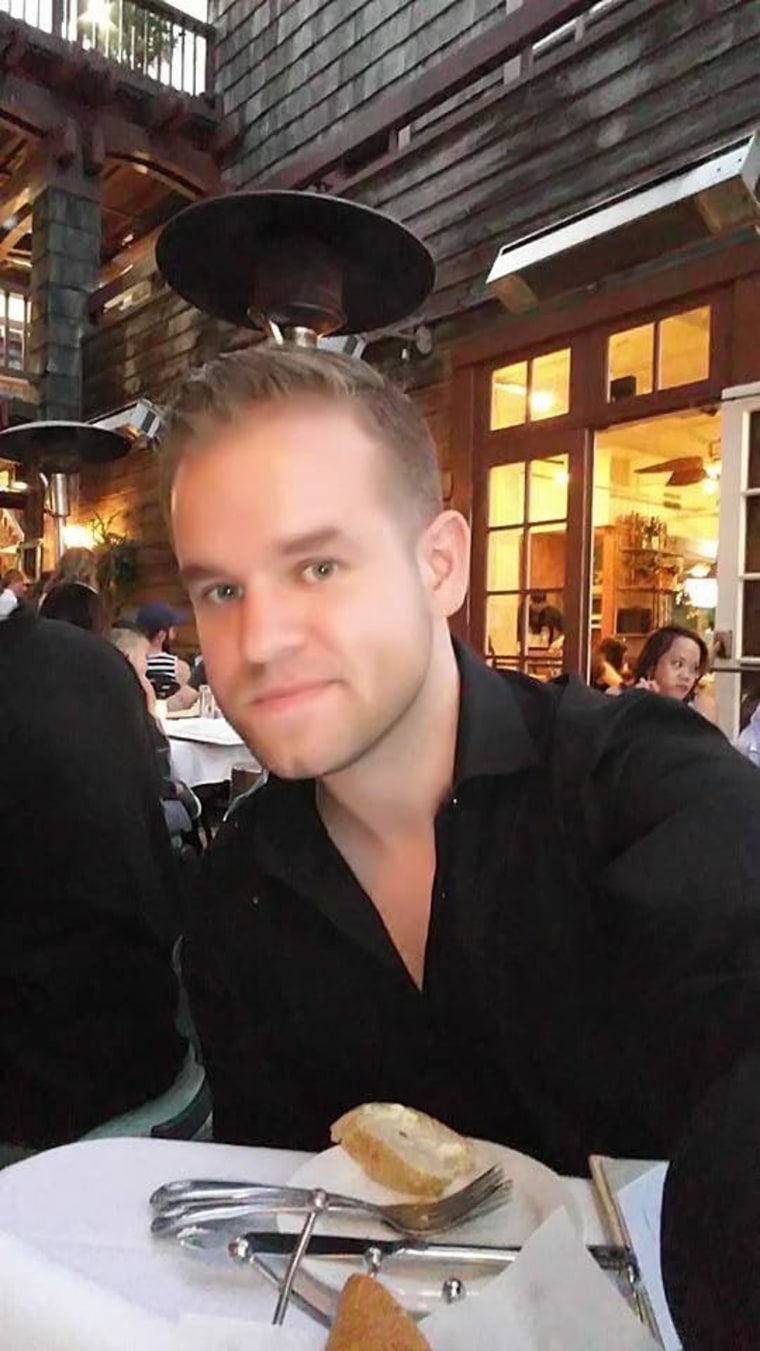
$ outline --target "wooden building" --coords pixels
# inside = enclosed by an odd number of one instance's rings
[[[186,365],[245,338],[188,308],[155,277],[151,247],[157,226],[186,199],[226,186],[325,189],[378,207],[408,224],[430,247],[438,264],[435,292],[402,332],[369,335],[365,355],[403,380],[427,415],[437,441],[447,497],[473,522],[473,573],[470,603],[458,626],[491,661],[547,676],[564,667],[585,670],[598,638],[619,633],[634,656],[646,630],[671,617],[724,632],[719,678],[729,726],[760,671],[760,570],[754,493],[760,490],[760,352],[755,319],[760,299],[760,210],[750,140],[760,121],[760,6],[741,0],[225,0],[212,0],[201,89],[176,90],[179,40],[141,76],[128,69],[123,47],[96,56],[45,34],[58,75],[45,122],[11,121],[37,68],[18,48],[43,39],[19,23],[4,49],[2,114],[10,130],[5,166],[11,185],[19,165],[47,146],[31,259],[17,292],[33,299],[29,351],[45,359],[22,392],[44,408],[59,408],[58,364],[78,379],[77,358],[42,315],[58,302],[44,199],[54,201],[60,174],[89,186],[80,215],[89,234],[69,335],[83,333],[82,296],[88,295],[80,410],[90,418],[145,396],[160,403]],[[141,541],[143,594],[178,596],[170,551],[155,499],[153,452],[137,450],[118,465],[82,475],[79,515],[84,524],[96,513]],[[9,264],[20,241],[8,187],[0,263]],[[76,151],[55,160],[54,113]],[[160,0],[139,0],[165,26],[181,22]],[[624,197],[623,220],[607,231],[602,209]],[[85,104],[72,71],[87,72]],[[499,254],[505,275],[486,283]],[[100,258],[93,252],[100,210]]]

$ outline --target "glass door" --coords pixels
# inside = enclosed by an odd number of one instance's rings
[[[473,619],[475,640],[487,661],[498,669],[518,669],[540,679],[550,679],[581,664],[580,639],[587,621],[588,589],[584,584],[583,450],[586,442],[585,433],[555,431],[516,437],[512,446],[493,447],[494,462],[483,465],[476,491],[473,560]]]
[[[721,433],[723,468],[721,479],[720,540],[717,568],[718,590],[715,636],[715,657],[716,687],[722,728],[732,740],[748,721],[760,699],[760,388],[760,383],[724,391],[721,409]]]

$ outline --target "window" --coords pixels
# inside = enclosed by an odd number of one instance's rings
[[[488,522],[486,564],[486,656],[495,666],[520,668],[540,677],[551,678],[562,670],[562,656],[569,464],[567,454],[547,459],[500,465],[490,470],[488,485]]]
[[[29,300],[23,294],[0,290],[0,367],[9,372],[23,372],[25,365],[27,338]]]
[[[708,378],[710,365],[710,306],[706,306],[666,317],[661,320],[614,333],[608,338],[608,400],[612,401],[702,381]]]
[[[568,413],[570,402],[570,383],[571,353],[569,348],[557,350],[529,360],[516,362],[494,371],[491,378],[491,430],[497,430],[558,417]]]

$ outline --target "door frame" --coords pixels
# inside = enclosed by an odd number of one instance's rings
[[[760,678],[760,656],[750,657],[743,656],[743,585],[745,580],[760,580],[760,573],[746,573],[746,500],[748,495],[760,496],[760,488],[748,489],[750,415],[760,412],[760,381],[724,389],[721,403],[721,486],[717,570],[718,592],[716,615],[716,651],[714,666],[720,725],[730,740],[734,740],[739,733],[741,698],[741,677],[746,672],[756,672]]]

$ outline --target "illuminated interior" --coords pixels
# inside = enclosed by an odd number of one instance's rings
[[[649,393],[656,389],[672,388],[705,380],[709,374],[710,344],[710,307],[700,307],[682,313],[669,316],[657,322],[640,325],[612,334],[608,341],[608,396],[611,401]]]
[[[571,354],[569,348],[563,348],[529,360],[512,363],[493,372],[491,390],[491,429],[496,430],[549,419],[567,414],[570,406],[570,380]]]
[[[560,673],[562,661],[562,623],[566,565],[566,525],[569,475],[567,455],[558,455],[549,459],[496,466],[489,473],[485,653],[496,666],[518,666],[544,679]]]
[[[635,657],[648,631],[672,621],[703,631],[713,626],[717,591],[715,564],[717,555],[721,460],[718,418],[699,410],[687,410],[658,418],[621,425],[596,435],[593,504],[594,548],[591,625],[592,648],[599,638],[613,635],[625,639],[631,657]]]

